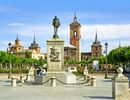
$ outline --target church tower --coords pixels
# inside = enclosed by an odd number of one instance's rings
[[[11,45],[11,49],[10,47],[11,51],[15,53],[16,52],[20,52],[24,49],[20,42],[19,37],[18,39],[18,34],[17,37],[15,41],[15,43],[12,47]]]
[[[39,47],[37,42],[36,44],[35,36],[35,32],[34,35],[33,43],[31,43],[30,47],[29,45],[29,50],[35,50],[37,52],[35,53],[40,53],[40,47]]]
[[[81,57],[80,46],[80,37],[81,39],[80,30],[81,26],[79,22],[78,24],[77,18],[75,13],[75,15],[73,21],[70,25],[70,44],[76,47],[77,48],[76,55],[76,61],[80,62],[81,61]]]
[[[99,40],[98,42],[97,33],[96,31],[95,40],[91,46],[91,49],[92,57],[96,59],[100,58],[102,55],[102,45],[101,45]]]

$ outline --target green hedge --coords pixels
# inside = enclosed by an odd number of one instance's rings
[[[28,73],[28,69],[20,69],[12,68],[11,71],[11,73]],[[9,71],[9,69],[1,68],[0,69],[0,73],[8,73]]]

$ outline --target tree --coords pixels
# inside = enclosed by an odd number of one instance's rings
[[[118,65],[122,65],[123,67],[123,68],[128,64],[130,63],[130,46],[126,47],[117,48],[111,51],[108,56],[108,59],[111,64]]]

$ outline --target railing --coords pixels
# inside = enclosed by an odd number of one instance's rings
[[[42,86],[43,84],[48,83],[51,80],[51,86],[53,83],[56,84],[56,81],[60,82],[61,83],[66,85],[83,85],[83,84],[86,84],[89,83],[91,85],[94,83],[92,81],[94,80],[91,78],[90,77],[85,80],[84,82],[78,82],[78,83],[67,83],[67,82],[64,82],[54,77],[50,78],[42,83],[41,83]],[[23,76],[20,76],[20,79],[13,77],[11,82],[11,86],[14,86],[15,87],[17,84],[20,84],[20,83],[25,85],[30,85],[30,82],[29,81],[27,81],[28,79],[27,79],[30,76],[34,78],[34,76],[31,75],[27,75],[25,80],[23,80]],[[83,76],[80,77],[80,78],[78,78],[78,79],[82,78]],[[56,80],[56,81],[53,80]],[[34,83],[34,82],[33,82]],[[55,82],[55,83],[54,82]]]

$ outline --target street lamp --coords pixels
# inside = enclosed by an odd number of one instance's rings
[[[106,66],[105,75],[105,79],[109,78],[108,77],[108,62],[107,53],[108,43],[106,41],[105,46],[106,51],[105,49],[106,57]]]
[[[11,49],[10,49],[12,44],[9,42],[8,45],[9,50],[8,48],[9,56],[9,68],[8,79],[12,78],[11,77]]]

